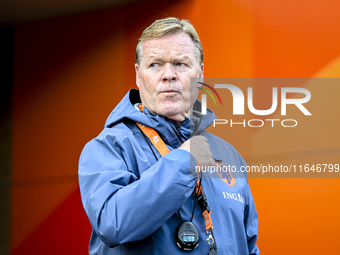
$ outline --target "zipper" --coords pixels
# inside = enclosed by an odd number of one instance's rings
[[[166,119],[166,120],[176,135],[182,144],[184,143],[184,142],[180,136],[178,132],[179,127],[180,129],[180,124],[176,124],[176,130],[171,123]]]

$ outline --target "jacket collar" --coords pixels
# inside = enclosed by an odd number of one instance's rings
[[[160,115],[152,115],[145,107],[144,113],[134,107],[134,104],[142,102],[139,95],[139,90],[131,89],[124,97],[111,113],[106,121],[105,126],[109,128],[128,119],[134,122],[138,122],[156,130],[165,143],[177,149],[181,144],[178,134],[184,142],[186,140],[191,136],[199,134],[205,129],[212,124],[213,120],[217,117],[207,108],[207,115],[200,115],[201,103],[197,100],[194,106],[194,117],[185,119],[182,123],[178,124],[174,121]]]

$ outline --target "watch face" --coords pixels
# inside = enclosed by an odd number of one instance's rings
[[[178,227],[176,233],[176,240],[177,246],[181,249],[186,251],[195,249],[198,245],[199,241],[199,233],[196,227],[192,222],[188,221],[184,222],[182,222]]]
[[[191,235],[187,235],[183,236],[183,242],[189,243],[193,243],[195,240],[195,236]]]

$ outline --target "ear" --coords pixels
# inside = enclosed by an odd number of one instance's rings
[[[135,63],[135,68],[136,80],[136,84],[139,89],[140,87],[140,83],[139,68],[138,70],[139,67],[137,63]]]
[[[200,74],[199,78],[204,78],[204,65],[202,62],[201,67]]]

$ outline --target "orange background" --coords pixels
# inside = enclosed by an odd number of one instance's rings
[[[80,153],[84,145],[101,131],[107,116],[128,90],[135,87],[134,63],[136,42],[143,29],[156,19],[168,16],[190,19],[200,35],[204,51],[205,77],[340,77],[340,28],[338,24],[340,7],[339,0],[278,0],[274,1],[266,0],[184,0],[165,3],[158,1],[141,1],[103,10],[19,24],[15,25],[14,70],[12,93],[13,124],[12,137],[11,238],[11,254],[87,254],[87,250],[91,229],[81,204],[77,179],[77,164]],[[262,254],[337,254],[340,248],[337,236],[340,225],[339,216],[340,179],[274,179],[249,179],[259,216],[259,236],[258,245]],[[258,155],[257,145],[261,144],[261,152],[266,153],[266,148],[276,148],[262,131],[236,131],[230,134],[230,141],[246,159]],[[334,142],[338,146],[339,137],[335,133]],[[286,149],[297,146],[291,143]],[[323,147],[328,148],[326,142]]]

